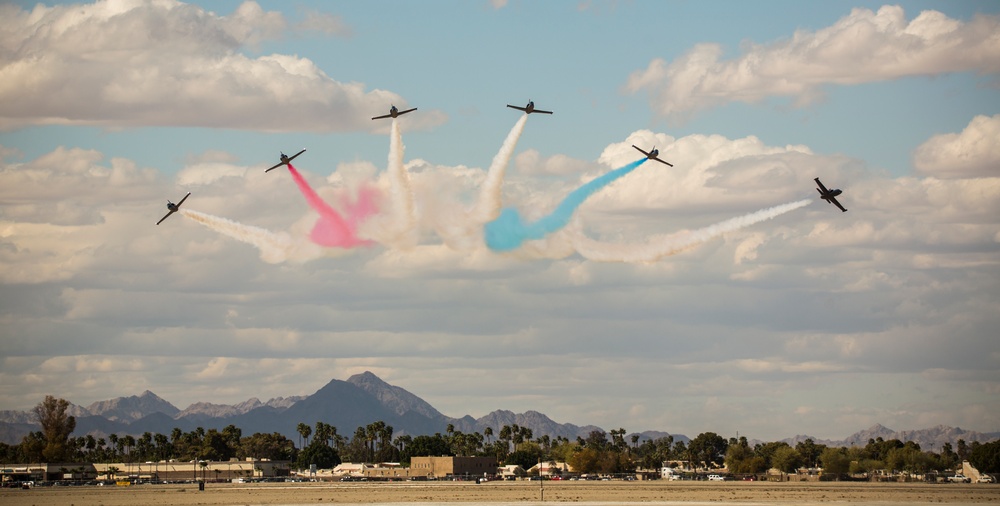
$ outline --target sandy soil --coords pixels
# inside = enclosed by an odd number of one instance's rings
[[[210,506],[262,505],[301,505],[331,503],[371,504],[376,503],[491,503],[495,504],[555,502],[628,504],[632,503],[675,504],[683,503],[774,504],[816,504],[839,503],[878,505],[889,504],[1000,504],[1000,485],[976,484],[909,484],[813,482],[808,483],[726,482],[721,483],[656,481],[652,482],[545,482],[541,488],[538,482],[491,482],[478,485],[473,482],[401,483],[342,483],[208,484],[203,492],[195,485],[144,485],[128,487],[41,487],[29,490],[7,489],[0,490],[0,505],[63,506],[201,505]]]

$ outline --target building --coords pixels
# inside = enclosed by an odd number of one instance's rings
[[[553,476],[567,476],[573,474],[574,470],[566,462],[544,461],[533,466],[525,472],[530,475]]]
[[[510,465],[506,465],[499,468],[499,475],[501,479],[508,480],[514,480],[519,479],[527,474],[525,470],[519,465],[512,464]]]
[[[410,476],[441,478],[456,477],[472,477],[495,476],[498,472],[497,463],[495,457],[478,457],[447,456],[443,457],[412,457],[409,472]]]
[[[271,478],[289,475],[289,462],[249,458],[245,460],[233,459],[229,461],[180,461],[97,463],[59,463],[13,464],[3,466],[0,473],[4,482],[31,481],[43,482],[50,481],[126,480],[132,482],[163,481],[228,481],[239,478]]]

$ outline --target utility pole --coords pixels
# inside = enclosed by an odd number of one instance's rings
[[[544,480],[542,476],[542,460],[540,456],[538,463],[539,465],[538,470],[539,474],[540,494],[540,502],[544,502]]]

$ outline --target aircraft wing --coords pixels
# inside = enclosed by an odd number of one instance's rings
[[[829,191],[827,189],[819,179],[820,178],[814,178],[814,180],[819,187],[820,187],[821,193],[825,194]]]
[[[644,155],[648,157],[649,156],[649,152],[647,152],[638,147],[634,145],[631,146],[640,152]]]
[[[281,162],[265,170],[265,172],[269,172],[269,171],[284,165],[284,162]]]
[[[171,215],[175,212],[173,211],[169,211],[166,215],[157,222],[156,225],[158,225],[161,223]]]
[[[192,194],[189,192],[176,204],[178,208],[184,203],[184,201]]]
[[[655,157],[652,159],[669,166],[672,167],[674,166],[672,164],[661,159],[657,157]]]
[[[536,109],[535,109],[531,112],[536,113],[549,114],[553,114],[552,111],[548,111]]]
[[[525,112],[527,112],[527,108],[525,107],[516,106],[508,104],[507,107],[519,110]]]
[[[393,115],[389,114],[386,114],[388,115],[384,115],[373,117],[372,116],[372,120],[382,119],[391,117]]]
[[[307,150],[305,149],[302,150],[290,157],[288,159],[289,162]]]
[[[835,197],[829,197],[827,200],[831,203],[838,207],[842,212],[847,212],[847,209],[843,207]]]
[[[400,111],[397,114],[397,116],[401,115],[417,110],[417,108],[411,108],[411,109]]]

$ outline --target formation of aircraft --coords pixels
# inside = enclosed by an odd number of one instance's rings
[[[842,194],[842,189],[827,189],[817,176],[815,181],[818,186],[817,190],[820,194],[820,198],[836,206],[843,212],[848,211],[839,202],[836,197]],[[639,151],[648,159],[657,161],[671,167],[673,164],[658,158],[659,152],[654,146],[650,151],[646,151],[633,144],[632,147]],[[178,211],[183,203],[192,193],[188,192],[178,203],[174,204],[168,200],[167,207],[169,212],[155,224],[158,225],[174,213]],[[508,104],[507,107],[519,110],[529,114],[533,113],[552,114],[551,111],[536,109],[533,102],[529,100],[525,108]],[[287,164],[307,150],[303,149],[290,157],[281,152],[279,163],[265,170],[266,172]],[[395,118],[399,116],[416,110],[416,108],[399,111],[397,107],[392,105],[388,114],[371,118],[374,119]]]
[[[535,113],[550,114],[554,114],[550,111],[535,109],[534,102],[530,100],[525,107],[521,107],[508,104],[507,107],[523,111],[527,114]]]
[[[392,105],[390,109],[389,114],[373,117],[372,120],[388,118],[395,118],[401,115],[417,110],[417,108],[414,108],[402,111],[399,111],[396,106]]]
[[[654,146],[652,150],[648,152],[634,145],[631,146],[645,155],[647,159],[654,160],[672,167],[674,166],[670,163],[665,161],[657,157],[659,153],[655,146]]]
[[[166,215],[155,224],[158,225],[161,223],[171,215],[176,212],[179,211],[180,207],[183,203],[191,194],[189,191],[179,202],[175,204],[168,200],[167,203],[167,207],[169,211]]]
[[[817,190],[821,196],[820,198],[836,206],[843,212],[848,211],[837,201],[836,197],[842,194],[842,190],[838,189],[828,190],[823,184],[818,177],[813,179],[819,187]]]
[[[287,165],[295,158],[307,150],[305,148],[297,153],[290,157],[289,157],[282,152],[280,156],[280,162],[264,171],[267,172],[283,165]]]

